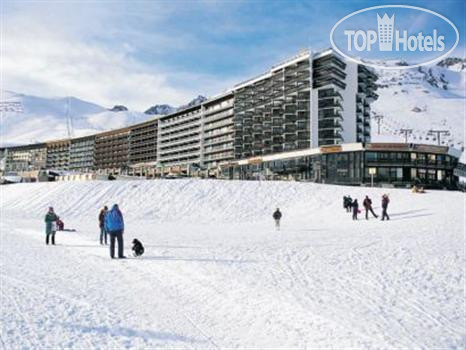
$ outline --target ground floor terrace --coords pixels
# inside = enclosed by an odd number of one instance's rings
[[[226,179],[257,180],[298,180],[322,183],[352,185],[366,185],[400,187],[408,187],[416,184],[428,188],[442,188],[455,189],[458,184],[458,177],[454,174],[459,165],[458,161],[461,151],[447,147],[416,144],[390,143],[373,143],[369,144],[355,143],[316,148],[300,151],[251,158],[222,164],[219,176]]]

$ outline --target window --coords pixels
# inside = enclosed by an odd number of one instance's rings
[[[378,167],[378,177],[382,179],[388,179],[389,177],[389,168],[380,167],[379,169]]]
[[[438,170],[437,173],[437,180],[439,181],[443,181],[445,178],[445,171],[443,170]]]
[[[424,180],[426,179],[426,169],[418,169],[418,175],[419,179]]]
[[[375,152],[366,152],[366,161],[371,162],[377,161],[377,153]]]
[[[411,179],[416,179],[418,177],[417,174],[417,169],[415,168],[411,168],[410,171],[411,175]]]
[[[428,154],[428,163],[431,164],[435,164],[436,162],[436,155],[434,154]]]
[[[436,170],[433,169],[429,169],[427,173],[427,176],[428,180],[436,180]]]
[[[411,153],[410,156],[411,156],[411,160],[415,161],[417,158],[417,154],[415,153]]]

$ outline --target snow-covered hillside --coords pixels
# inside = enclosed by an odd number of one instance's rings
[[[449,65],[442,63],[428,67],[422,67],[405,70],[379,70],[378,90],[379,98],[372,106],[375,116],[382,116],[379,135],[376,120],[372,121],[372,140],[382,142],[404,142],[404,135],[400,133],[400,129],[414,129],[409,141],[415,143],[438,144],[437,138],[428,133],[432,129],[449,131],[450,136],[442,136],[441,145],[447,145],[462,149],[465,141],[466,75],[466,70],[461,62]]]
[[[421,195],[405,190],[390,190],[389,222],[374,219],[354,221],[342,208],[342,196],[348,194],[361,201],[366,193],[373,198],[376,212],[380,213],[379,198],[385,190],[287,182],[252,182],[201,180],[129,181],[19,184],[1,187],[1,312],[0,316],[2,348],[71,348],[75,349],[130,348],[185,349],[266,348],[289,349],[356,348],[360,349],[427,348],[459,349],[465,346],[464,327],[465,311],[464,194],[457,192],[434,191]],[[139,259],[110,260],[107,248],[98,244],[97,215],[101,205],[119,203],[125,217],[126,256],[132,239],[137,236],[146,246],[146,254]],[[78,232],[58,232],[58,246],[45,246],[43,215],[51,204],[69,227]],[[275,231],[271,213],[278,207],[283,211],[282,231]]]
[[[101,106],[72,97],[52,98],[47,98],[25,95],[7,91],[3,91],[2,108],[7,110],[2,113],[1,142],[4,145],[25,144],[63,138],[67,138],[69,128],[72,136],[83,136],[102,131],[122,127],[149,119],[149,116],[139,112],[129,111],[111,111]]]

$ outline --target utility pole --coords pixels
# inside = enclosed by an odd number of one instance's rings
[[[405,138],[405,143],[408,143],[408,135],[412,134],[413,129],[400,129],[400,133],[403,134],[404,134]]]
[[[438,145],[441,145],[441,135],[449,136],[450,134],[451,133],[447,130],[436,130],[430,129],[428,133],[429,136],[434,136],[436,135],[438,143]]]
[[[384,117],[383,115],[375,115],[373,118],[376,120],[378,128],[378,135],[380,135],[380,126],[381,122]]]

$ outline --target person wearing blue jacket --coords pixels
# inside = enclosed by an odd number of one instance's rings
[[[118,242],[118,258],[122,259],[126,258],[123,254],[124,249],[123,242],[124,222],[122,214],[119,209],[117,204],[114,204],[111,210],[106,214],[104,219],[105,225],[105,229],[110,237],[110,256],[113,260],[115,251],[115,238]]]

